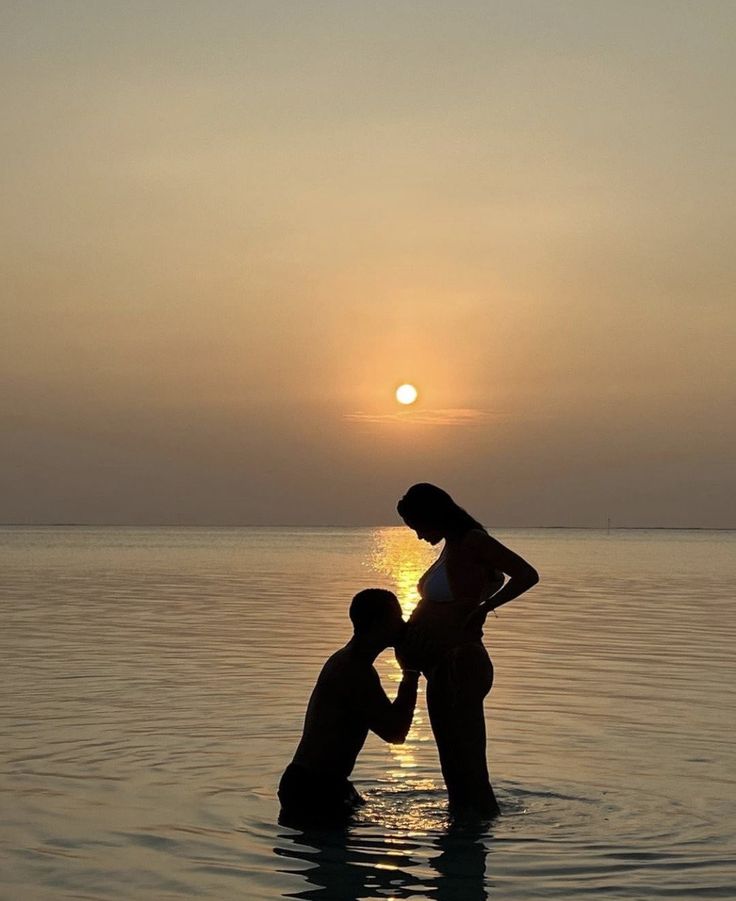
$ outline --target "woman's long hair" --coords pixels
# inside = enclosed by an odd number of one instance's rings
[[[412,486],[398,502],[397,511],[407,524],[412,525],[417,524],[433,526],[448,534],[460,537],[470,530],[477,529],[486,531],[483,526],[455,502],[449,494],[440,488],[430,483],[419,483]]]

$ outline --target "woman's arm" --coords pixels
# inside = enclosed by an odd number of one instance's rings
[[[514,599],[533,587],[539,580],[539,576],[535,568],[520,556],[486,533],[475,529],[466,538],[468,546],[479,563],[491,569],[499,570],[509,577],[507,582],[490,598],[483,601],[470,615],[468,622],[474,626],[482,625],[489,612]]]

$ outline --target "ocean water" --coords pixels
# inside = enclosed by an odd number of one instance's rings
[[[489,620],[486,637],[497,677],[486,706],[492,779],[505,813],[485,829],[454,828],[447,821],[443,787],[422,693],[407,744],[391,748],[371,735],[353,776],[368,803],[345,831],[305,832],[278,826],[275,786],[296,745],[309,692],[323,660],[350,637],[347,606],[353,593],[366,586],[390,587],[410,611],[418,577],[435,552],[403,529],[5,528],[0,531],[0,898],[15,901],[42,899],[372,899],[635,899],[736,898],[736,532],[519,530],[494,533],[538,567],[542,583]],[[388,653],[377,664],[391,695],[400,672]]]

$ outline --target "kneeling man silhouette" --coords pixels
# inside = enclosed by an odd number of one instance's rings
[[[298,825],[341,821],[348,817],[354,808],[364,802],[348,778],[370,730],[386,742],[402,744],[410,728],[416,702],[419,671],[403,667],[403,677],[394,701],[389,701],[373,664],[377,656],[388,647],[395,647],[404,635],[405,627],[398,600],[392,592],[380,589],[365,589],[353,598],[349,612],[354,628],[353,638],[328,659],[322,669],[312,693],[306,713],[302,737],[292,761],[281,778],[278,794],[282,806],[280,823]]]

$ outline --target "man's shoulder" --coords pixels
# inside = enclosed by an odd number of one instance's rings
[[[322,668],[322,673],[324,674],[343,669],[350,665],[350,656],[346,647],[342,647],[331,655],[325,662]]]
[[[323,682],[334,682],[347,687],[352,687],[376,681],[380,681],[377,671],[373,665],[355,656],[349,649],[344,647],[330,656],[323,666],[319,679]]]

